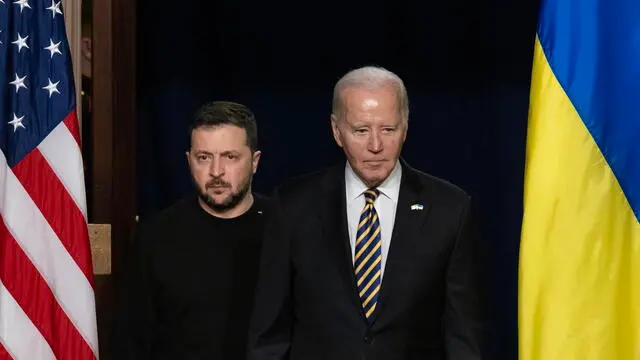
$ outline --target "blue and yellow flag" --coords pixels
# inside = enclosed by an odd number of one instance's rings
[[[524,209],[519,272],[519,360],[640,360],[640,180],[640,0],[543,0],[537,29],[531,90],[525,180]]]

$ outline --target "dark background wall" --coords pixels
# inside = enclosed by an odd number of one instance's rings
[[[224,99],[244,102],[257,114],[263,158],[255,180],[255,190],[266,194],[283,179],[343,160],[342,154],[331,139],[329,121],[331,92],[334,82],[349,69],[368,64],[382,65],[399,74],[407,83],[411,104],[409,136],[403,154],[411,165],[462,186],[475,198],[487,253],[489,359],[517,359],[517,272],[529,82],[538,3],[534,1],[491,0],[478,1],[368,0],[281,3],[266,1],[230,0],[195,0],[184,2],[158,0],[138,2],[138,63],[139,129],[138,133],[139,213],[143,219],[191,191],[184,151],[187,146],[186,127],[197,107],[207,101]]]

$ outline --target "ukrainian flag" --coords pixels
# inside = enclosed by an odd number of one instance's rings
[[[521,245],[519,279],[519,351],[521,360],[640,360],[640,158],[640,0],[543,0],[537,29],[531,90],[525,177],[524,212]]]

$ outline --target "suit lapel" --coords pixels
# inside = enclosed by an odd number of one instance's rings
[[[364,314],[358,296],[355,277],[352,260],[350,242],[348,232],[344,175],[344,168],[336,168],[328,173],[323,183],[324,199],[320,199],[319,203],[325,205],[320,207],[319,215],[327,245],[332,253],[337,262],[338,271],[352,303],[362,315],[364,320]]]
[[[398,269],[401,264],[413,250],[415,240],[420,228],[424,224],[430,209],[430,205],[422,195],[423,186],[415,171],[408,166],[405,162],[401,160],[403,169],[398,201],[392,235],[380,292],[380,299],[372,318],[374,322],[383,311],[391,305],[391,297],[399,293],[394,289],[403,276]]]

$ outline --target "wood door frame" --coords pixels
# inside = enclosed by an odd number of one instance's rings
[[[106,359],[106,349],[109,345],[109,337],[115,292],[113,282],[123,271],[122,261],[129,242],[132,239],[136,224],[136,76],[136,0],[93,0],[92,29],[92,125],[91,133],[92,149],[91,173],[92,181],[91,187],[86,191],[91,191],[92,201],[90,210],[92,223],[108,224],[110,237],[110,274],[96,274],[95,288],[101,358]]]
[[[92,55],[93,69],[92,73],[93,91],[92,136],[93,150],[92,167],[93,183],[91,188],[93,199],[91,211],[93,223],[111,224],[111,242],[112,272],[115,276],[120,270],[119,261],[124,249],[131,238],[136,224],[136,93],[136,0],[93,0],[93,34]]]

